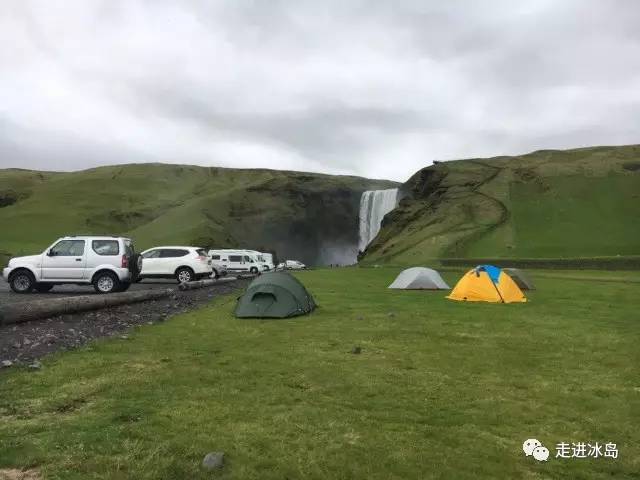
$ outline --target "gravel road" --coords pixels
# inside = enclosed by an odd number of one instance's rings
[[[111,336],[126,336],[127,330],[136,325],[151,324],[164,321],[170,317],[196,308],[211,301],[214,297],[231,293],[237,290],[246,288],[249,280],[239,279],[205,288],[181,292],[177,290],[177,282],[147,281],[133,285],[130,290],[139,290],[176,287],[176,293],[165,298],[93,311],[58,316],[47,319],[11,325],[0,326],[0,371],[17,364],[31,364],[39,368],[38,362],[32,364],[35,360],[56,351],[73,349],[83,345],[96,338]],[[94,292],[91,287],[61,286],[46,294],[35,294],[19,295],[8,291],[6,283],[0,281],[2,286],[0,293],[0,302],[8,303],[29,301],[31,299],[53,298],[65,296],[84,295]]]
[[[92,286],[63,285],[55,286],[50,292],[44,293],[16,294],[10,290],[9,284],[5,282],[0,278],[0,305],[19,302],[27,302],[36,299],[65,297],[72,296],[92,294],[97,294]],[[171,280],[158,280],[151,279],[144,280],[140,283],[132,284],[128,291],[140,291],[152,289],[178,288],[178,282]]]

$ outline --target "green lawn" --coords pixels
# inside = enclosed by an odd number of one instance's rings
[[[509,305],[465,304],[446,300],[442,292],[402,292],[386,290],[398,268],[305,271],[299,275],[322,307],[308,317],[273,321],[238,320],[230,316],[235,298],[221,298],[202,310],[171,319],[168,323],[140,328],[127,340],[109,340],[47,359],[41,371],[3,371],[0,377],[0,467],[38,467],[47,479],[329,479],[543,479],[637,478],[640,470],[640,283],[627,281],[629,273],[603,281],[579,279],[583,272],[572,272],[571,279],[533,275],[539,289],[529,294],[530,303]],[[542,464],[522,454],[521,443],[530,436],[541,440],[554,454],[556,442],[615,442],[620,452],[619,459],[554,459]],[[215,475],[199,469],[203,456],[211,450],[223,450],[229,461],[223,472]],[[460,274],[449,270],[443,277],[453,285]],[[360,356],[349,353],[355,344],[363,347]]]

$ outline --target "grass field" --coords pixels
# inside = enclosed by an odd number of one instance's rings
[[[486,478],[565,479],[636,478],[640,468],[640,374],[639,273],[626,272],[598,281],[591,272],[533,273],[539,290],[530,293],[527,305],[464,304],[446,300],[442,292],[388,291],[386,287],[400,270],[391,268],[305,271],[299,275],[321,307],[310,316],[278,321],[236,320],[230,315],[236,298],[219,298],[209,306],[159,325],[140,328],[127,340],[108,340],[49,358],[41,371],[3,371],[0,377],[0,467],[35,467],[48,479],[381,479],[471,479]],[[620,458],[553,459],[557,442],[616,442]],[[223,471],[213,476],[199,469],[203,456],[212,449],[225,451],[229,462]],[[552,457],[544,464],[523,456],[521,444],[532,436],[550,448]],[[446,270],[443,277],[453,285],[461,273]],[[355,344],[363,347],[360,355],[350,353]]]

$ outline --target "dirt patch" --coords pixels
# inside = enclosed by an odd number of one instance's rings
[[[189,311],[212,301],[214,297],[225,295],[246,287],[249,280],[240,279],[234,282],[224,283],[207,288],[176,293],[166,298],[94,311],[63,315],[41,320],[12,325],[0,326],[0,361],[7,361],[17,365],[30,363],[37,359],[56,351],[77,348],[97,338],[118,336],[125,337],[127,330],[136,325],[153,324],[164,321],[171,316]]]
[[[35,469],[22,470],[14,469],[0,469],[0,480],[41,480],[42,477],[39,471]]]

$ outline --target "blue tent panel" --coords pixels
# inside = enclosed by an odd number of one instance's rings
[[[476,272],[485,271],[489,276],[495,285],[498,283],[501,271],[501,269],[497,267],[490,265],[481,265],[476,267]]]

